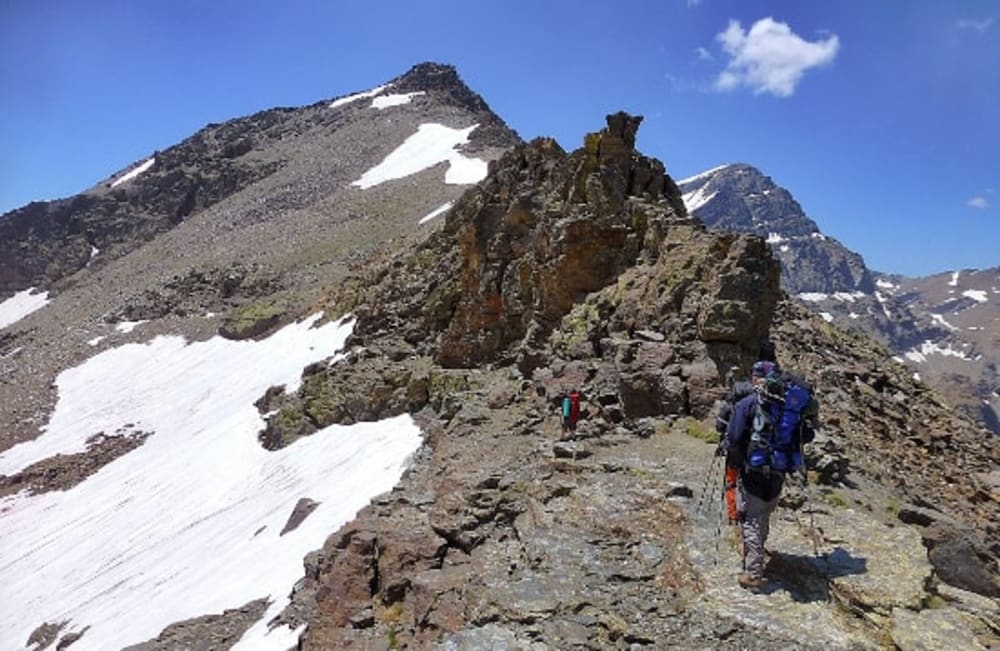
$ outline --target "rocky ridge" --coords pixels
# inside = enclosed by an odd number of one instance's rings
[[[997,449],[985,432],[948,408],[872,341],[846,334],[778,297],[778,266],[761,238],[708,231],[683,213],[675,186],[665,176],[649,185],[663,168],[631,150],[637,121],[619,114],[569,156],[545,139],[518,146],[493,165],[489,177],[455,204],[444,227],[411,253],[356,281],[365,295],[345,289],[337,304],[350,304],[359,318],[349,356],[335,367],[310,368],[297,395],[270,394],[260,409],[275,412],[264,440],[282,446],[322,425],[414,412],[428,433],[427,445],[399,487],[367,508],[306,561],[306,573],[280,622],[308,625],[301,647],[413,647],[632,648],[670,644],[683,648],[878,648],[887,638],[912,649],[957,624],[974,649],[995,640],[999,622],[971,591],[996,595]],[[690,435],[703,433],[729,377],[745,373],[771,323],[782,361],[813,377],[823,398],[824,434],[809,455],[813,493],[789,490],[779,561],[772,561],[770,592],[753,597],[734,588],[734,553],[722,539],[713,500],[711,448]],[[570,440],[560,440],[554,402],[570,387],[585,394],[585,418]],[[574,272],[593,259],[606,260],[606,276]],[[962,576],[952,572],[961,549],[974,550]],[[781,615],[755,615],[763,602]],[[857,614],[844,618],[828,599]],[[965,589],[951,593],[942,576]],[[594,223],[583,231],[577,221],[585,216]]]

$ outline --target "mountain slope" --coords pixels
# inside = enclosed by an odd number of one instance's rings
[[[953,306],[960,311],[989,301],[978,301],[953,290],[946,296],[937,288],[950,273],[926,279],[913,279],[869,271],[861,256],[821,232],[788,191],[751,165],[724,165],[679,182],[687,208],[711,227],[764,236],[782,263],[782,287],[827,320],[843,328],[874,336],[934,387],[944,392],[955,405],[998,433],[996,368],[1000,358],[1000,350],[995,343],[1000,331],[989,307],[967,313],[964,328],[951,327],[944,317],[953,298],[962,301]],[[977,298],[986,298],[996,282],[986,280],[992,273],[985,271],[980,283],[968,289]],[[921,294],[925,286],[931,292],[925,297]]]
[[[957,271],[916,279],[899,276],[881,276],[877,282],[882,292],[900,302],[923,323],[934,326],[940,333],[937,337],[925,339],[902,351],[902,356],[924,380],[944,393],[964,412],[981,420],[994,432],[1000,432],[1000,312],[1000,268]]]
[[[326,287],[335,286],[351,266],[380,250],[391,240],[419,235],[418,221],[460,195],[463,186],[486,174],[486,162],[518,139],[458,78],[453,68],[423,64],[383,86],[375,97],[320,103],[300,109],[277,109],[208,128],[158,155],[159,163],[114,190],[99,186],[73,198],[51,204],[34,204],[0,217],[0,263],[6,296],[31,287],[50,291],[50,305],[0,333],[0,354],[7,369],[34,369],[33,373],[3,375],[5,399],[0,407],[6,445],[32,435],[55,398],[50,386],[58,369],[83,360],[120,338],[114,324],[147,320],[167,324],[159,330],[201,339],[220,329],[230,337],[255,336],[263,328],[320,301]],[[406,143],[405,159],[415,166],[402,182],[386,181],[362,191],[353,183]],[[180,222],[170,218],[181,187],[213,188]],[[212,183],[232,176],[223,170],[235,164],[253,168],[256,181],[240,188],[235,182],[220,190]],[[452,181],[448,173],[472,162],[476,177]],[[374,101],[380,97],[408,99],[381,109]],[[236,162],[224,156],[233,146],[249,142],[253,147],[240,146]],[[31,341],[59,342],[47,347],[24,345]],[[421,125],[427,125],[431,138],[419,139]],[[96,346],[84,345],[104,336]]]
[[[407,452],[375,469],[387,439],[416,429],[412,424],[382,425],[383,433],[359,434],[354,453],[337,452],[337,436],[315,439],[319,447],[270,458],[256,438],[264,423],[252,404],[272,385],[294,387],[303,367],[333,355],[351,328],[298,320],[322,310],[326,295],[360,261],[425,236],[435,224],[419,222],[485,174],[489,160],[518,139],[448,67],[424,63],[373,92],[298,109],[278,109],[208,128],[156,157],[158,162],[113,188],[99,186],[65,201],[30,206],[0,217],[7,297],[47,297],[30,312],[0,303],[0,313],[16,316],[0,332],[0,517],[4,517],[5,608],[1,647],[21,648],[30,636],[104,650],[155,638],[171,621],[230,609],[236,641],[268,608],[243,606],[264,599],[279,609],[305,554],[375,494],[395,483]],[[269,172],[240,187],[228,186],[177,220],[170,219],[177,186],[190,182],[204,189],[226,175],[228,146],[250,142],[237,148],[239,165]],[[283,525],[302,498],[321,503],[294,532],[285,534]],[[223,555],[235,536],[246,553]],[[63,583],[66,574],[76,575],[72,588]],[[336,472],[349,459],[352,472]],[[316,460],[330,464],[317,474]]]
[[[34,286],[51,294],[3,330],[0,471],[0,580],[5,596],[0,639],[9,648],[264,648],[508,647],[875,648],[885,643],[987,647],[996,640],[998,481],[996,440],[945,405],[869,339],[849,335],[781,300],[778,262],[760,237],[710,231],[685,211],[680,191],[658,162],[633,149],[640,119],[618,113],[571,154],[547,138],[523,144],[498,123],[474,136],[492,117],[449,67],[425,63],[386,87],[282,114],[293,120],[287,134],[257,155],[286,165],[160,233],[48,284],[31,276],[8,288],[12,296]],[[824,403],[822,437],[808,454],[812,488],[790,490],[775,528],[769,589],[756,596],[737,588],[738,556],[719,531],[719,462],[701,438],[729,381],[746,373],[768,331],[778,340],[781,360],[814,378]],[[583,391],[584,417],[573,438],[560,435],[556,403],[570,387]],[[155,164],[115,189],[156,171]]]

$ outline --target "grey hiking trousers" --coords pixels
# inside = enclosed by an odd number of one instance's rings
[[[764,546],[769,534],[769,522],[771,514],[777,506],[779,498],[767,501],[747,493],[740,482],[737,493],[737,506],[742,516],[741,528],[743,548],[743,569],[750,576],[757,579],[763,578],[765,557],[764,552]]]

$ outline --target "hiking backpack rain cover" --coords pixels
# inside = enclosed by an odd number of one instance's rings
[[[747,452],[747,467],[752,471],[794,472],[803,468],[802,437],[803,414],[812,400],[810,388],[804,383],[793,378],[785,378],[783,391],[769,394],[767,399],[760,395],[754,410],[750,442]]]

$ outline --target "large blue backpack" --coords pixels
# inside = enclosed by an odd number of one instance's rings
[[[803,435],[806,415],[816,406],[810,386],[796,376],[786,375],[780,379],[768,378],[766,390],[760,393],[754,409],[746,464],[749,471],[791,473],[803,468],[802,444],[806,441]]]

